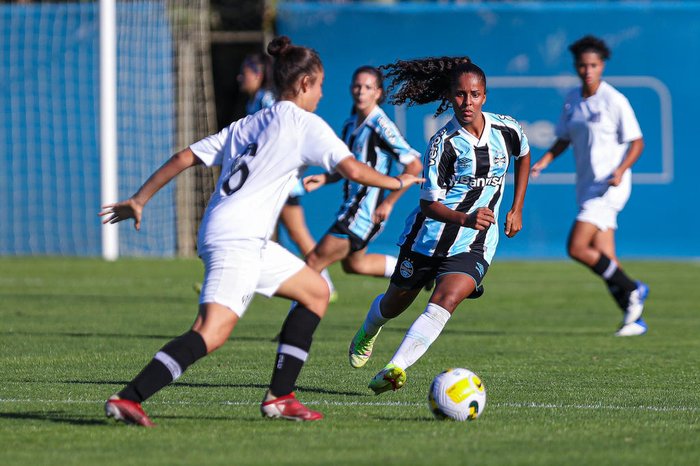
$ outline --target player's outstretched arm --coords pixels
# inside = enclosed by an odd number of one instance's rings
[[[378,223],[388,220],[395,204],[398,200],[409,187],[404,187],[404,189],[395,191],[389,194],[375,210],[372,216],[373,222]],[[416,158],[410,163],[405,166],[402,174],[410,174],[416,176],[422,171],[423,166],[420,160]]]
[[[529,151],[527,154],[519,158],[515,162],[514,193],[512,206],[506,217],[505,228],[505,233],[507,237],[512,237],[522,230],[522,212],[524,200],[530,174],[530,169],[531,157]]]
[[[140,229],[142,212],[143,208],[153,195],[180,173],[189,167],[197,165],[201,163],[200,159],[195,156],[191,149],[187,148],[175,154],[166,162],[152,174],[133,196],[126,200],[111,204],[104,205],[98,215],[105,218],[101,221],[104,224],[108,223],[113,224],[130,218],[134,218],[134,226],[136,230]]]
[[[403,189],[414,184],[422,183],[426,179],[417,177],[408,173],[404,173],[395,177],[383,175],[372,168],[358,161],[354,157],[350,156],[342,160],[336,167],[337,172],[346,178],[361,184],[368,186],[373,186],[394,191]]]

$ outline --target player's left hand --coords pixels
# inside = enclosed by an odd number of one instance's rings
[[[137,231],[140,230],[141,221],[143,206],[132,198],[127,199],[127,200],[112,204],[102,205],[102,211],[97,214],[101,217],[107,217],[102,220],[102,224],[113,224],[130,218],[134,218],[134,226]]]
[[[522,230],[522,212],[519,210],[510,210],[506,216],[505,229],[505,234],[510,238],[514,237],[518,232]]]
[[[386,202],[382,202],[375,210],[372,216],[372,220],[375,224],[387,221],[393,209],[393,204]]]

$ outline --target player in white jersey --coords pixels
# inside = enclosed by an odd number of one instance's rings
[[[576,162],[576,190],[579,212],[569,235],[568,252],[573,259],[587,266],[603,279],[624,315],[616,336],[633,336],[645,334],[648,327],[642,318],[643,308],[649,289],[645,283],[631,279],[622,269],[616,256],[615,235],[618,214],[624,207],[631,193],[631,168],[638,159],[644,147],[642,133],[631,105],[625,96],[601,78],[611,51],[602,40],[592,36],[586,36],[569,46],[582,85],[568,93],[556,131],[557,141],[532,167],[532,177],[537,176],[571,144]]]
[[[466,57],[441,57],[399,62],[386,66],[392,79],[392,89],[398,89],[392,97],[393,104],[441,102],[436,115],[446,110],[449,102],[455,117],[434,135],[423,159],[425,182],[421,185],[420,207],[409,216],[401,240],[401,253],[388,290],[374,300],[362,325],[350,343],[349,352],[350,364],[356,368],[364,366],[370,357],[376,339],[382,327],[409,307],[427,281],[435,279],[436,285],[425,309],[408,330],[402,342],[389,362],[368,384],[376,394],[401,388],[406,380],[406,370],[418,360],[438,337],[460,303],[467,298],[478,298],[483,292],[482,283],[498,243],[498,209],[503,196],[506,172],[512,155],[515,159],[515,186],[512,205],[506,216],[505,234],[511,238],[522,229],[522,211],[529,174],[530,158],[528,141],[519,124],[510,117],[483,112],[482,107],[486,100],[486,77],[483,71]]]
[[[198,313],[191,330],[166,344],[134,379],[105,403],[106,414],[120,421],[147,426],[154,425],[140,406],[142,402],[177,378],[194,362],[223,345],[246,310],[254,293],[284,297],[297,302],[283,324],[271,382],[261,405],[262,416],[307,421],[322,419],[322,414],[309,409],[297,400],[293,391],[296,380],[308,355],[313,334],[328,305],[329,289],[319,274],[306,266],[300,259],[269,239],[281,208],[306,166],[315,165],[362,183],[397,190],[420,181],[414,176],[387,177],[356,161],[345,145],[322,119],[313,113],[322,95],[323,67],[317,53],[312,49],[293,45],[285,36],[273,39],[267,50],[275,57],[274,78],[281,99],[275,105],[235,122],[217,134],[207,137],[174,155],[146,181],[132,198],[103,208],[104,223],[116,223],[133,217],[138,230],[144,205],[162,187],[183,170],[201,163],[222,166],[222,171],[199,230],[198,251],[204,263],[205,275]]]
[[[380,277],[390,277],[394,270],[397,258],[391,255],[377,254],[367,254],[367,246],[382,230],[391,213],[394,206],[405,190],[388,193],[383,189],[365,186],[346,180],[344,189],[345,193],[344,199],[332,226],[306,258],[307,264],[316,271],[321,270],[340,260],[345,272]],[[404,173],[416,175],[422,170],[419,154],[408,144],[395,125],[379,106],[384,99],[383,75],[376,67],[362,66],[353,72],[350,89],[353,100],[352,114],[343,126],[342,137],[358,161],[368,165],[380,172],[388,175],[396,163],[401,165]],[[320,174],[308,178],[305,183],[310,191],[326,183],[340,180],[338,175]]]
[[[275,96],[271,89],[272,73],[272,64],[270,59],[267,55],[255,53],[247,56],[244,60],[238,78],[240,90],[249,97],[246,106],[247,115],[253,114],[262,109],[270,107],[276,102]],[[280,213],[279,219],[286,229],[292,242],[296,245],[302,256],[306,256],[314,247],[316,243],[306,224],[303,208],[300,201],[305,192],[302,182],[300,181],[292,190]],[[337,296],[334,285],[327,270],[323,269],[321,274],[328,284],[331,291],[331,302]],[[199,293],[201,289],[201,285],[195,288]]]

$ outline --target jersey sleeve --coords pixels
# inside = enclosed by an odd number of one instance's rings
[[[230,125],[219,132],[206,137],[197,142],[190,145],[189,147],[193,152],[206,166],[221,165],[222,163],[225,147],[230,134],[237,122],[235,122]]]
[[[441,182],[440,169],[443,166],[444,144],[442,137],[443,132],[440,132],[432,138],[423,158],[423,177],[427,180],[421,184],[420,191],[420,199],[428,201],[440,201],[445,199],[446,195],[446,186]]]
[[[353,157],[346,144],[339,138],[325,121],[320,117],[314,114],[309,113],[306,125],[306,131],[301,143],[301,147],[302,159],[306,165],[320,166],[329,173],[333,173],[337,164],[347,157]]]
[[[393,122],[387,118],[382,116],[377,119],[376,130],[388,152],[401,164],[406,165],[420,158],[420,154],[410,146]]]
[[[617,104],[617,108],[619,112],[618,119],[618,131],[617,129],[618,141],[620,144],[629,142],[642,138],[642,132],[633,109],[627,98],[623,95],[620,95]]]

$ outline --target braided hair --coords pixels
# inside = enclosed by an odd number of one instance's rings
[[[448,57],[442,56],[411,60],[399,60],[394,63],[381,66],[380,69],[385,71],[385,77],[391,81],[388,90],[390,103],[397,105],[406,103],[410,106],[429,103],[439,101],[440,103],[435,113],[436,117],[449,108],[448,96],[452,86],[462,74],[469,73],[477,74],[486,88],[486,76],[482,69],[472,62],[468,56],[456,57]]]

